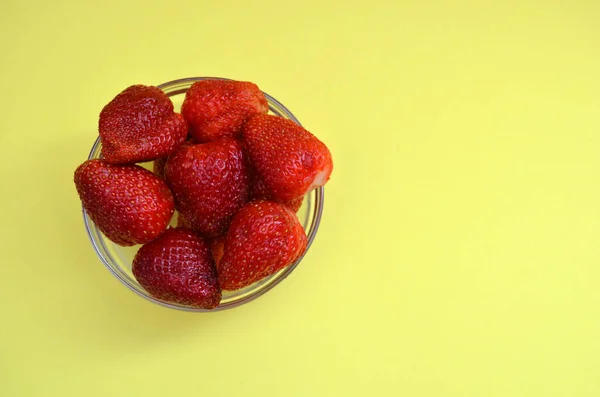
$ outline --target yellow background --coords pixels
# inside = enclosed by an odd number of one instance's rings
[[[600,30],[600,2],[596,1],[277,1],[118,1],[86,2],[4,0],[0,5],[0,242],[0,396],[399,396],[422,397],[541,396],[596,397],[600,395]],[[325,215],[314,245],[298,269],[277,288],[246,306],[222,313],[193,314],[164,309],[143,300],[123,287],[96,258],[85,233],[72,176],[94,142],[100,108],[120,91],[133,83],[156,84],[187,76],[219,76],[252,81],[288,106],[309,129],[329,145],[335,159],[335,170],[326,191]]]

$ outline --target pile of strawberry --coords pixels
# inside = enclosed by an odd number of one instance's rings
[[[138,85],[128,87],[102,109],[99,120],[99,133],[102,145],[102,159],[87,160],[75,170],[75,184],[84,209],[106,237],[115,243],[124,246],[143,244],[133,260],[132,271],[139,283],[156,298],[189,306],[210,309],[219,306],[223,290],[236,290],[254,283],[294,263],[305,252],[307,241],[306,234],[295,213],[299,209],[305,194],[327,182],[333,169],[331,154],[326,146],[308,131],[289,120],[268,114],[268,102],[255,83],[225,80],[203,80],[193,84],[187,92],[180,113],[176,113],[169,97],[157,87]],[[154,173],[136,164],[154,160]],[[177,228],[168,228],[176,209],[178,213]]]

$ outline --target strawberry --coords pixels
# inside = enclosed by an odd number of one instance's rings
[[[157,87],[138,85],[133,85],[119,94],[102,109],[99,120],[99,132],[102,145],[102,156],[108,162],[116,164],[126,164],[146,161],[166,156],[174,152],[185,140],[188,130],[187,124],[181,115],[174,112],[173,104],[167,95]]]
[[[199,142],[207,142],[226,137],[238,137],[245,122],[251,117],[257,114],[268,112],[268,104],[264,95],[256,85],[250,82],[226,80],[203,80],[195,83],[188,89],[181,110],[183,116],[192,127],[191,132],[193,137]]]
[[[251,199],[254,200],[262,199],[267,200],[273,200],[273,196],[266,186],[263,180],[259,176],[255,174],[252,183]],[[294,199],[280,202],[290,208],[293,212],[297,213],[302,206],[304,200],[304,196]]]
[[[278,203],[260,200],[251,202],[242,208],[234,217],[225,238],[224,254],[219,267],[219,282],[223,290],[235,290],[245,287],[266,277],[280,270],[293,263],[304,253],[307,243],[307,237],[295,214],[287,207]]]
[[[295,199],[281,202],[295,213],[299,211],[303,204],[304,198],[304,196]]]
[[[174,202],[173,197],[167,185],[151,172],[137,165],[118,166],[110,164],[103,160],[95,159],[85,162],[76,169],[74,176],[75,185],[84,208],[90,217],[106,237],[119,245],[126,246],[145,243],[157,237],[167,228],[174,211]]]
[[[207,143],[192,145],[184,145],[173,155],[169,158],[166,168],[166,180],[173,192],[177,208],[189,222],[191,227],[204,237],[208,238],[217,236],[223,233],[227,227],[231,218],[248,200],[250,186],[249,171],[248,165],[240,143],[232,139],[223,139]]]
[[[165,180],[165,167],[168,160],[168,156],[164,156],[166,157],[161,157],[154,160],[153,163],[153,172],[158,175],[161,179]],[[194,138],[190,138],[186,140],[182,145],[192,145],[197,143],[192,139]]]
[[[244,126],[242,136],[250,158],[258,173],[275,200],[280,201],[287,201],[297,199],[315,188],[323,185],[329,180],[333,167],[332,158],[329,150],[320,140],[302,127],[287,119],[277,116],[262,114],[253,117]]]
[[[188,306],[210,309],[217,307],[221,299],[221,292],[217,279],[217,274],[211,253],[206,243],[189,229],[170,228],[154,240],[141,247],[134,258],[132,268],[133,274],[140,284],[153,296],[159,299]]]
[[[206,243],[207,243],[212,253],[215,264],[218,270],[221,259],[223,255],[224,243],[225,235],[223,234],[213,238],[206,239]],[[178,213],[177,222],[177,227],[192,229],[191,225],[187,219],[180,213]]]

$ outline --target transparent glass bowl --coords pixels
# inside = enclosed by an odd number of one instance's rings
[[[170,308],[194,312],[219,311],[239,306],[249,302],[261,296],[285,279],[298,265],[302,259],[302,256],[293,264],[266,278],[243,289],[235,291],[223,291],[223,296],[220,304],[217,308],[210,310],[196,308],[168,302],[152,297],[136,280],[132,273],[132,262],[135,255],[140,246],[128,247],[122,247],[112,242],[105,237],[83,209],[84,224],[91,242],[98,256],[115,277],[131,290],[141,296],[157,304]],[[324,202],[324,190],[322,186],[307,194],[303,204],[297,215],[307,234],[308,239],[307,252],[316,235],[322,215]],[[193,77],[171,81],[158,86],[170,97],[175,106],[175,110],[179,111],[187,90],[194,82],[207,79],[218,79],[211,77]],[[269,113],[277,115],[292,120],[299,125],[301,124],[288,109],[271,96],[265,93],[269,106]],[[88,158],[90,159],[101,158],[101,145],[99,137],[94,144]],[[152,163],[146,163],[141,166],[151,169]],[[176,215],[171,224],[175,225]]]

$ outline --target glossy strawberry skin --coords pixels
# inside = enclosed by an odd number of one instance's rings
[[[217,141],[201,144],[183,146],[173,155],[169,158],[166,168],[166,180],[174,195],[176,206],[179,211],[190,224],[192,228],[202,236],[208,238],[218,236],[225,231],[233,215],[248,201],[250,190],[250,180],[249,169],[245,155],[239,142],[233,139],[222,139]]]
[[[209,247],[213,256],[215,262],[215,266],[218,268],[223,255],[225,235],[223,234],[216,237],[210,238],[205,240]],[[177,227],[192,229],[190,222],[180,213],[178,213],[177,220]]]
[[[190,125],[193,137],[199,142],[207,142],[222,138],[229,138],[238,137],[245,122],[251,117],[257,114],[268,112],[268,104],[264,95],[254,83],[229,80],[203,80],[195,83],[187,90],[181,111],[183,116]]]
[[[168,160],[168,156],[164,156],[166,157],[161,157],[154,160],[152,166],[153,164],[153,172],[162,179],[165,180],[166,178],[165,174],[165,170],[166,164]],[[180,146],[188,145],[192,145],[197,143],[194,139],[188,136],[188,139]]]
[[[166,231],[157,238],[141,247],[133,261],[132,270],[135,277],[142,286],[153,296],[161,300],[193,307],[211,309],[219,305],[221,298],[221,291],[218,283],[216,270],[211,252],[206,242],[196,235],[191,230],[183,228],[174,228]]]
[[[173,104],[167,95],[157,87],[138,85],[129,87],[119,94],[103,108],[100,114],[99,123],[99,132],[102,145],[102,155],[106,161],[115,164],[126,164],[147,161],[166,156],[172,153],[184,142],[188,132],[187,123],[181,115],[174,112]]]
[[[110,164],[102,160],[94,159],[85,162],[75,170],[74,181],[84,208],[90,217],[106,237],[117,244],[124,246],[143,244],[157,237],[167,228],[174,211],[174,202],[172,194],[166,184],[151,172],[136,165],[128,165],[122,166]]]
[[[251,200],[268,200],[275,201],[272,194],[266,186],[264,182],[260,177],[260,176],[254,173],[252,184]],[[304,196],[302,196],[292,200],[282,201],[281,204],[283,204],[289,208],[295,213],[301,208],[304,200]]]
[[[307,237],[295,214],[288,207],[278,203],[260,200],[251,202],[242,208],[234,217],[225,239],[224,254],[219,267],[219,282],[223,290],[236,290],[254,283],[292,264],[304,253],[307,243]]]
[[[287,119],[271,115],[257,115],[250,119],[244,126],[242,136],[251,161],[263,181],[275,200],[283,202],[296,199],[303,196],[315,188],[323,185],[329,180],[333,167],[331,153],[324,143],[302,127]]]

